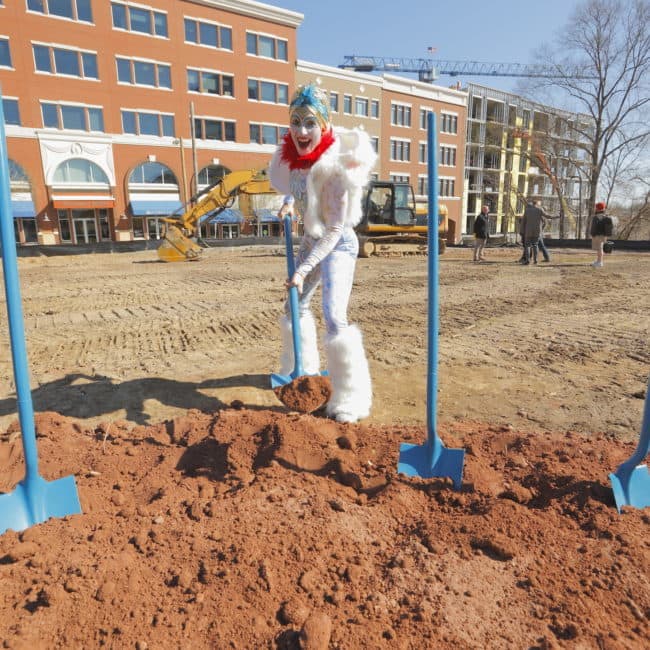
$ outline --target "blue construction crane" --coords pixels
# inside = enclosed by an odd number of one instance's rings
[[[543,78],[562,78],[585,79],[593,77],[577,69],[569,69],[539,64],[495,63],[468,61],[436,60],[419,58],[399,58],[349,55],[344,57],[344,63],[337,67],[362,72],[384,71],[389,72],[417,73],[420,81],[432,83],[441,75],[448,75],[453,77],[461,75],[472,76],[530,77]]]

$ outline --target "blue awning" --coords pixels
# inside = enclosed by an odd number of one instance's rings
[[[229,208],[224,210],[217,214],[212,216],[208,216],[207,221],[210,223],[227,223],[231,224],[236,223],[241,223],[244,221],[244,217],[240,210],[236,209]]]
[[[260,223],[276,222],[280,222],[280,219],[277,215],[277,211],[272,210],[268,209],[261,209],[255,211],[255,215]]]
[[[36,212],[35,207],[33,201],[29,200],[11,200],[11,207],[14,218],[36,218]]]
[[[143,200],[141,201],[135,200],[130,202],[132,213],[136,216],[166,216],[179,213],[183,210],[183,205],[180,201],[170,200]]]

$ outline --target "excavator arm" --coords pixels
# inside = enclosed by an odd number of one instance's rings
[[[274,193],[267,175],[266,170],[240,170],[226,175],[210,187],[193,197],[189,203],[194,204],[181,215],[167,217],[162,220],[166,223],[164,239],[158,249],[158,258],[165,262],[186,261],[198,261],[201,257],[203,249],[191,238],[194,230],[204,216],[213,213],[217,214],[230,206],[239,194],[267,194]]]

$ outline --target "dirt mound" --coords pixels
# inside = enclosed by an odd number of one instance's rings
[[[413,648],[638,648],[650,646],[650,562],[649,513],[641,511],[616,512],[607,476],[635,447],[604,436],[537,433],[462,421],[440,430],[447,446],[467,449],[462,491],[454,492],[445,478],[424,481],[396,475],[399,443],[424,441],[423,428],[344,425],[308,415],[234,408],[212,413],[193,412],[156,426],[134,426],[122,420],[93,427],[51,412],[36,415],[41,472],[48,480],[75,473],[84,514],[0,536],[0,635],[6,648],[298,648],[320,649]],[[9,491],[23,474],[20,441],[9,431],[0,445],[0,490]]]

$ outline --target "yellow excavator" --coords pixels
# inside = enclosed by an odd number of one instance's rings
[[[203,216],[211,213],[218,214],[232,205],[236,197],[241,194],[274,194],[266,170],[251,170],[233,171],[190,199],[190,207],[183,214],[162,219],[166,224],[163,241],[157,250],[159,259],[165,262],[192,261],[199,261],[203,250],[193,238],[194,231]]]
[[[410,184],[404,182],[373,180],[367,186],[362,206],[363,217],[356,229],[359,239],[359,257],[366,258],[373,255],[385,256],[426,253],[428,241],[428,205],[416,203],[413,190]],[[448,224],[448,211],[446,205],[440,204],[438,219],[439,241],[439,252],[444,253]]]

